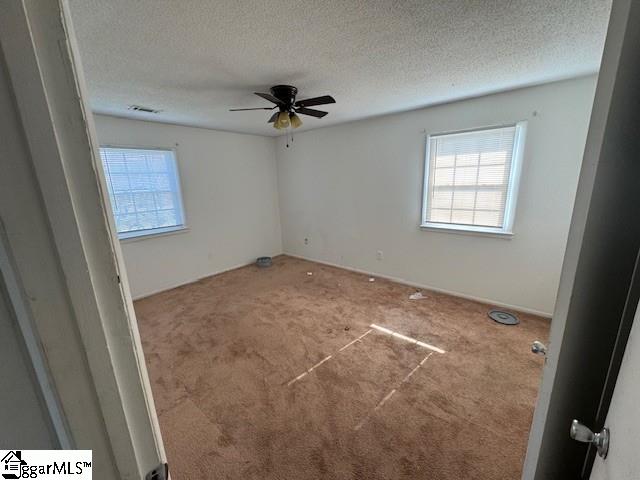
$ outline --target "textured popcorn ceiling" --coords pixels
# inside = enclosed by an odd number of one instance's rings
[[[267,91],[271,85],[282,83],[298,86],[301,98],[331,93],[338,104],[326,106],[330,114],[321,120],[305,116],[303,130],[508,89],[592,73],[599,68],[611,0],[423,0],[411,1],[339,0],[317,1],[273,0],[70,0],[72,13],[94,112],[241,132],[271,135],[280,133],[266,123],[270,112],[228,112],[228,108],[270,106],[267,102],[253,95],[252,91]],[[162,110],[161,114],[138,114],[126,110],[131,103]]]

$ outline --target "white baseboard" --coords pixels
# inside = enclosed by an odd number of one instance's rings
[[[279,254],[273,255],[274,258],[281,255],[284,255],[303,260],[309,261],[366,275],[385,279],[396,283],[426,290],[429,290],[457,297],[480,302],[520,312],[532,314],[547,318],[551,318],[553,314],[521,306],[509,304],[491,299],[466,294],[441,288],[414,282],[401,278],[378,273],[326,261],[285,252]],[[191,280],[132,297],[134,301],[140,300],[157,294],[199,281],[206,278],[224,273],[253,264],[254,260],[232,266]]]
[[[207,278],[224,273],[241,268],[254,264],[255,260],[235,265],[221,270],[215,271],[206,275],[195,278],[195,279],[179,283],[152,291],[135,296],[132,295],[132,300],[135,301],[139,300],[164,292],[200,281]],[[284,254],[281,253],[278,254],[272,255],[273,259]]]
[[[284,252],[284,255],[329,266],[384,279],[400,284],[445,294],[496,306],[519,312],[532,314],[551,319],[552,314],[521,306],[513,305],[487,298],[479,297],[428,285],[417,283],[401,278],[378,273],[316,259],[293,254]]]

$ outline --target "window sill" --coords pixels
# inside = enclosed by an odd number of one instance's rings
[[[502,231],[488,228],[476,227],[467,227],[441,224],[443,225],[431,224],[423,224],[419,226],[421,230],[433,231],[437,232],[481,236],[499,238],[509,240],[514,236],[513,232],[507,231]]]
[[[177,226],[175,227],[167,227],[160,229],[150,230],[138,232],[134,232],[122,234],[118,234],[118,237],[121,243],[130,243],[160,237],[177,234],[186,233],[190,230],[185,226]]]

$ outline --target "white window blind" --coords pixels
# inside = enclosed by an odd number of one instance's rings
[[[172,150],[102,147],[100,152],[110,199],[117,228],[120,238],[124,238],[165,232],[184,228],[184,217],[175,154]]]
[[[431,136],[428,141],[428,152],[425,175],[425,195],[423,213],[423,226],[450,227],[460,230],[490,231],[510,233],[515,203],[515,195],[521,151],[521,132],[523,125],[519,125]]]

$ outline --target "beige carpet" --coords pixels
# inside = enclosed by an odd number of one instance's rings
[[[325,266],[282,255],[269,270],[248,266],[141,300],[135,304],[153,390],[173,480],[222,479],[426,479],[449,480],[484,479],[519,480],[543,361],[529,351],[532,340],[547,340],[549,320],[520,313],[520,326],[501,326],[487,318],[488,305],[427,291],[423,300],[408,300],[413,288]],[[402,337],[371,327],[371,323],[398,333]]]

